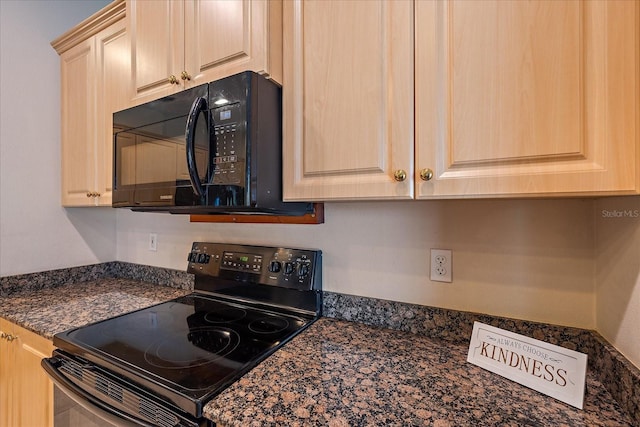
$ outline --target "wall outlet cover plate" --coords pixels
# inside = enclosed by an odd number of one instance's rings
[[[452,283],[452,251],[444,249],[431,249],[430,279],[433,281]]]

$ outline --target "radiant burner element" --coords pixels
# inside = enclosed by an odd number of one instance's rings
[[[185,343],[183,338],[171,337],[152,344],[144,354],[144,359],[151,365],[162,368],[173,369],[184,369],[196,367],[212,363],[232,352],[240,344],[240,338],[237,332],[223,328],[202,328],[189,331],[186,337],[191,344]]]
[[[261,334],[266,334],[277,333],[282,331],[289,327],[289,320],[282,318],[265,317],[253,321],[249,324],[248,328],[253,332]]]

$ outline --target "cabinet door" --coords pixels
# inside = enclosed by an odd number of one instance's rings
[[[281,82],[281,62],[282,4],[281,0],[261,1],[237,0],[187,0],[185,3],[184,68],[190,76],[189,86],[205,83],[247,70],[270,75],[276,82]]]
[[[96,127],[91,125],[95,122],[95,100],[96,94],[94,81],[95,55],[95,38],[90,38],[69,49],[61,55],[61,121],[62,134],[61,143],[62,152],[61,156],[62,178],[62,206],[91,206],[96,204],[95,198],[86,196],[95,191],[95,151]]]
[[[12,399],[15,412],[14,426],[41,426],[45,427],[53,425],[53,384],[41,366],[41,360],[46,357],[50,357],[54,348],[50,341],[32,332],[18,326],[14,325],[14,334],[18,338],[10,343],[16,353],[13,368],[14,385]]]
[[[131,75],[135,91],[133,103],[138,104],[168,95],[184,88],[180,74],[184,69],[184,3],[180,1],[167,1],[127,0],[127,13],[131,43]],[[177,79],[174,84],[170,80],[171,75]]]
[[[45,427],[53,425],[53,387],[52,383],[40,365],[42,358],[51,356],[54,347],[50,341],[36,334],[0,318],[0,330],[16,338],[11,341],[0,339],[0,426],[4,427],[23,426],[40,426]]]
[[[416,2],[416,192],[418,198],[611,193],[628,194],[640,189],[639,167],[638,95],[640,91],[637,64],[640,51],[638,29],[640,3],[624,1],[535,1],[476,0],[464,1]],[[419,172],[424,168],[434,169],[434,180],[420,181]]]
[[[96,77],[97,97],[100,101],[97,105],[97,147],[96,184],[97,192],[101,194],[97,199],[99,205],[110,206],[112,201],[113,173],[113,113],[127,108],[131,105],[132,88],[130,82],[131,59],[129,38],[126,29],[126,21],[122,19],[96,35],[96,46],[97,58]]]
[[[408,1],[304,1],[284,1],[283,36],[283,133],[284,200],[395,199],[407,199],[413,197],[413,151],[414,143],[413,106],[413,3]],[[394,172],[404,170],[408,178],[402,182],[394,181]]]
[[[10,351],[10,342],[4,338],[0,338],[0,427],[12,427],[13,412],[14,408],[11,401],[12,397],[11,388],[13,383],[13,379],[11,375],[14,362],[14,353]],[[0,317],[0,332],[5,336],[4,334],[13,334],[13,325]]]

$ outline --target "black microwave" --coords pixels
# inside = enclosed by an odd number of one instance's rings
[[[222,214],[227,213],[251,214],[302,215],[312,211],[312,203],[282,202],[282,126],[281,89],[275,83],[256,73],[247,71],[144,104],[114,113],[113,117],[114,153],[113,195],[112,206],[129,208],[140,211],[164,211],[174,213]]]

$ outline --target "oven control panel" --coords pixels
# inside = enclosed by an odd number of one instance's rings
[[[210,282],[220,279],[228,282],[249,283],[259,285],[266,285],[303,290],[321,290],[321,251],[317,250],[243,245],[215,243],[195,242],[187,258],[188,264],[188,272],[196,275],[196,286],[200,282]]]

